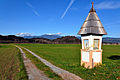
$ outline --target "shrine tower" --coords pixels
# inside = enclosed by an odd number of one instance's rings
[[[102,43],[102,36],[107,34],[107,33],[104,28],[101,22],[96,13],[96,10],[94,8],[94,4],[92,1],[92,6],[91,10],[90,10],[88,15],[81,28],[79,32],[78,31],[78,35],[81,35],[82,46],[81,53],[81,66],[83,66],[87,68],[92,68],[96,66],[97,65],[102,64],[102,51],[101,47]]]

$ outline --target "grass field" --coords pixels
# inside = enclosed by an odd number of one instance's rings
[[[73,44],[19,44],[17,45],[22,46],[27,48],[36,53],[36,54],[49,61],[55,65],[62,68],[67,70],[79,76],[84,79],[89,80],[116,80],[120,78],[120,45],[105,45],[101,48],[103,48],[103,64],[99,67],[92,69],[86,69],[80,66],[80,53],[81,45]]]
[[[22,58],[20,53],[18,49],[15,47],[11,45],[5,45],[1,44],[0,47],[0,80],[24,80],[22,79],[27,80],[27,76],[24,66]]]

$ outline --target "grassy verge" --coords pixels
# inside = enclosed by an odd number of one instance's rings
[[[35,64],[37,68],[44,72],[46,76],[47,75],[50,79],[51,78],[54,80],[62,80],[62,78],[61,78],[55,73],[47,66],[38,59],[35,57],[30,53],[24,49],[22,48],[25,53],[27,58],[29,58],[32,62],[33,63]]]
[[[28,80],[28,78],[26,70],[23,62],[22,55],[20,52],[20,50],[18,54],[19,55],[17,55],[20,62],[19,65],[20,65],[19,68],[19,73],[17,73],[18,79],[15,80]]]

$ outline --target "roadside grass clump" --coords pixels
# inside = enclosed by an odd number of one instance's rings
[[[18,49],[15,47],[11,45],[4,44],[0,44],[1,48],[0,46],[0,80],[23,80],[21,79],[27,80],[26,74],[27,73],[21,72],[26,70],[20,67],[22,66],[23,67],[22,65],[24,64],[21,64],[22,62],[20,59],[21,56]]]
[[[20,62],[19,65],[19,72],[17,73],[18,79],[15,80],[28,80],[27,72],[26,71],[22,57],[22,55],[19,50],[19,53],[17,55]]]
[[[60,77],[55,73],[47,66],[34,56],[23,48],[22,48],[24,52],[25,53],[27,58],[29,58],[32,62],[33,63],[37,66],[36,67],[45,73],[45,75],[54,80],[62,80],[62,78]]]
[[[120,45],[104,45],[102,46],[103,52],[102,51],[103,55],[102,53],[103,60],[102,58],[103,62],[102,65],[99,66],[92,69],[87,69],[81,66],[80,65],[81,56],[80,52],[81,46],[80,44],[17,44],[24,47],[30,50],[38,55],[43,58],[47,60],[53,64],[57,66],[75,74],[86,80],[115,80],[120,79]]]

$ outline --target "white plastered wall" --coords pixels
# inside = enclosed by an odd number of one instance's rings
[[[100,40],[99,45],[99,50],[101,50],[102,40],[102,36],[96,36],[90,35],[88,36],[83,36],[81,37],[82,43],[82,49],[84,49],[84,44],[83,46],[84,42],[83,44],[84,41],[82,40],[87,39],[89,40],[89,46],[90,48],[88,49],[93,50],[93,45],[94,39],[99,39]]]

